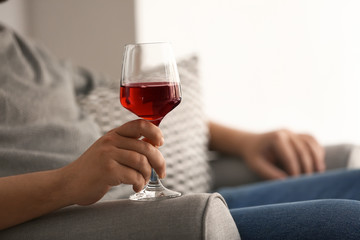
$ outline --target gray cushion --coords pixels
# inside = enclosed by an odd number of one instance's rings
[[[108,201],[85,207],[74,206],[68,207],[48,215],[18,226],[0,232],[0,239],[12,239],[43,240],[70,239],[79,240],[84,239],[88,240],[125,239],[185,239],[189,240],[194,239],[240,239],[239,233],[223,199],[218,193],[213,194],[189,194],[178,198],[160,201],[148,202],[136,202],[128,200]]]
[[[241,158],[233,156],[218,153],[214,153],[212,159],[210,162],[214,175],[214,189],[230,186],[236,186],[262,181],[263,179],[259,176],[253,170],[249,168]],[[343,168],[352,167],[352,168],[359,167],[360,157],[360,147],[352,144],[339,144],[333,145],[325,146],[325,163],[328,170]],[[348,166],[350,161],[352,162],[352,166]]]
[[[330,145],[325,147],[325,158],[326,166],[328,170],[332,169],[345,168],[348,166],[349,160],[350,157],[352,152],[356,147],[355,145],[351,144],[338,144],[336,145]]]

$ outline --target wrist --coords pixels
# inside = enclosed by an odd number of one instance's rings
[[[67,173],[67,167],[64,167],[59,169],[53,170],[54,182],[53,181],[54,189],[55,189],[52,193],[52,198],[63,206],[60,207],[63,207],[75,204],[74,198],[75,198],[74,194],[73,194],[71,189],[72,189],[70,182],[70,180]]]
[[[210,122],[209,126],[210,128],[211,146],[214,150],[218,150],[225,153],[232,154],[244,157],[249,148],[249,145],[258,134],[248,132],[237,129],[231,128],[225,126]]]
[[[237,144],[236,150],[238,155],[242,156],[244,159],[247,156],[249,151],[251,151],[251,146],[253,146],[256,138],[258,134],[247,132],[242,131],[238,131],[236,134],[237,138],[236,142]]]

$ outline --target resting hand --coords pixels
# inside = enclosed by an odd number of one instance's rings
[[[150,178],[152,167],[156,171],[160,178],[165,177],[165,162],[163,157],[157,147],[163,145],[163,138],[160,129],[151,123],[144,120],[134,120],[110,131],[98,140],[85,152],[78,159],[61,170],[66,180],[67,193],[73,200],[73,204],[86,205],[91,204],[101,199],[111,186],[115,186],[123,183],[133,185],[134,191],[138,192],[143,188]],[[146,139],[140,140],[141,137]]]
[[[263,177],[267,179],[281,179],[290,176],[296,176],[302,173],[309,174],[316,172],[321,172],[325,170],[324,151],[317,141],[312,136],[305,134],[297,134],[287,130],[280,130],[261,134],[249,134],[244,144],[242,154],[245,160],[250,167]]]

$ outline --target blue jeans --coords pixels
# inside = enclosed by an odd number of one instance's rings
[[[335,171],[289,179],[280,181],[273,181],[254,184],[242,187],[230,188],[225,188],[218,191],[225,199],[229,207],[231,213],[236,223],[242,239],[356,239],[360,239],[360,170],[339,170]]]

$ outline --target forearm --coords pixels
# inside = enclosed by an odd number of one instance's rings
[[[65,185],[64,185],[61,174],[61,170],[51,170],[49,171],[38,172],[0,178],[0,211],[1,215],[0,220],[0,230],[16,225],[40,216],[66,206],[71,205],[71,202],[66,193]]]
[[[211,149],[230,154],[242,155],[250,138],[250,136],[254,135],[253,133],[247,132],[232,128],[227,127],[213,122],[209,122],[210,142],[210,147]]]
[[[150,122],[143,120],[134,120],[110,131],[94,143],[77,159],[63,168],[59,169],[0,178],[0,230],[13,226],[72,204],[89,205],[99,201],[108,191],[111,187],[121,184],[132,184],[134,191],[140,191],[150,178],[152,167],[159,176],[165,176],[165,161],[161,153],[156,146],[161,146],[163,142],[163,137],[160,129]],[[142,137],[146,138],[147,142],[138,140]]]

